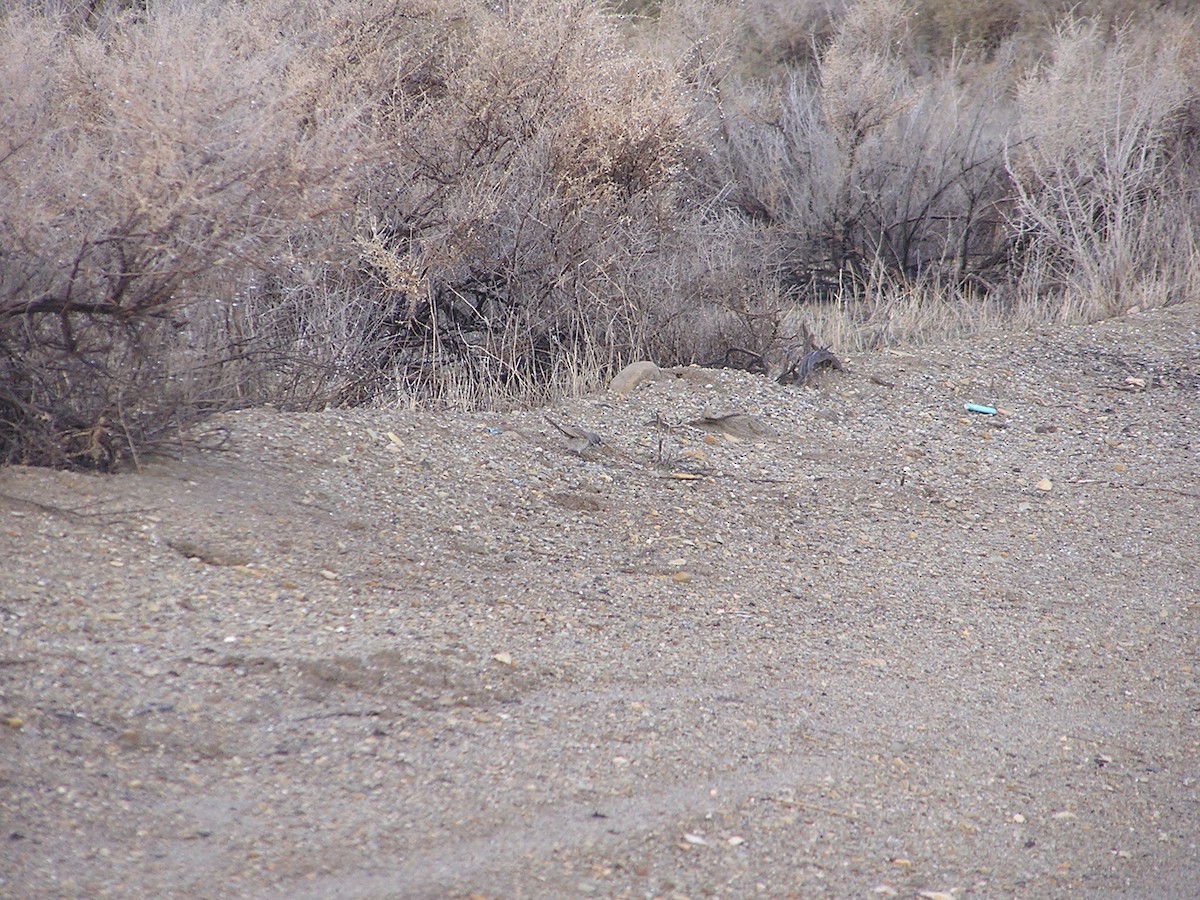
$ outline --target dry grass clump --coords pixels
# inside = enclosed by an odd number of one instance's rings
[[[519,405],[597,387],[611,369],[637,356],[668,363],[769,355],[812,331],[820,342],[854,350],[1007,323],[1089,319],[1194,293],[1200,284],[1197,248],[1200,30],[1193,15],[1112,0],[1067,10],[1056,0],[950,3],[937,0],[668,0],[664,2],[405,0],[50,4],[27,1],[0,17],[0,75],[5,123],[0,151],[0,461],[111,468],[207,410],[268,402],[295,409],[377,402]]]

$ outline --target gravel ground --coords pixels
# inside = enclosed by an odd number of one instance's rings
[[[222,418],[173,457],[144,461],[141,473],[106,477],[9,468],[0,481],[0,895],[46,897],[1194,897],[1200,884],[1200,542],[1194,525],[1200,512],[1200,304],[1188,303],[1098,324],[861,356],[814,387],[784,387],[745,373],[691,369],[638,388],[558,406],[551,415],[602,434],[604,443],[576,454],[539,412],[480,414],[362,410],[293,416],[257,409]],[[966,412],[969,401],[999,407],[996,417]]]

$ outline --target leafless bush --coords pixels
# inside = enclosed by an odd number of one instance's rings
[[[1103,20],[1067,19],[1046,41],[1046,61],[1031,64],[1030,47],[988,43],[986,54],[960,53],[932,59],[918,37],[922,15],[947,6],[859,0],[841,17],[836,35],[812,63],[764,81],[714,79],[720,126],[715,131],[719,151],[707,170],[707,188],[718,208],[734,210],[760,237],[762,259],[785,301],[831,303],[848,314],[877,318],[880,300],[911,317],[910,296],[927,296],[932,309],[950,297],[988,321],[1004,306],[1022,315],[1095,315],[1194,292],[1196,204],[1194,192],[1196,118],[1183,85],[1194,81],[1195,19],[1177,16],[1146,17],[1114,30]],[[920,322],[959,321],[957,316],[915,316]],[[910,334],[913,329],[888,325],[888,334]],[[787,333],[787,313],[771,327]],[[1040,6],[1048,21],[1054,3]],[[1162,46],[1162,32],[1176,36]]]
[[[265,400],[295,406],[367,401],[395,379],[418,396],[436,395],[447,371],[480,394],[537,393],[586,358],[597,371],[643,347],[665,308],[649,274],[670,240],[687,102],[667,64],[630,55],[594,3],[575,0],[484,6],[471,2],[313,0],[310,4],[164,3],[136,16],[71,8],[49,16],[17,11],[4,19],[4,80],[16,125],[0,160],[0,250],[6,257],[0,290],[1,456],[13,460],[110,467],[140,445],[205,408]],[[64,448],[74,432],[100,435],[83,454]]]
[[[1181,160],[1188,148],[1178,142],[1178,127],[1190,90],[1182,63],[1189,45],[1177,30],[1166,38],[1121,32],[1110,42],[1095,22],[1073,21],[1059,28],[1052,58],[1022,81],[1018,94],[1024,139],[1008,156],[1016,198],[1012,227],[1019,237],[1020,295],[1025,303],[1048,304],[1065,318],[1094,318],[1147,302],[1147,291],[1174,294],[1190,275],[1188,263],[1194,243],[1195,203],[1187,186],[1179,182]]]
[[[687,106],[670,71],[648,58],[635,59],[618,44],[616,31],[593,4],[579,0],[545,0],[485,10],[464,3],[459,26],[450,29],[433,20],[407,38],[395,93],[380,122],[393,153],[373,171],[367,192],[371,221],[357,240],[375,297],[399,299],[402,313],[393,318],[391,361],[401,382],[418,392],[436,388],[435,365],[452,365],[471,380],[502,392],[546,380],[561,359],[584,353],[613,361],[628,356],[653,324],[656,299],[646,294],[646,279],[672,227],[675,176],[684,152]]]
[[[1012,4],[998,3],[960,53],[955,36],[972,25],[935,0],[876,0],[605,2],[598,0],[305,0],[72,3],[28,0],[0,18],[0,257],[0,459],[109,468],[194,415],[231,405],[269,402],[298,409],[399,397],[406,402],[525,403],[601,384],[605,370],[640,355],[667,362],[718,359],[733,346],[763,356],[811,331],[823,342],[861,348],[996,320],[997,314],[1089,316],[1196,290],[1197,159],[1196,24],[1185,16],[1113,31],[1110,18],[1072,24],[1034,42],[1027,12],[1056,9],[1057,0],[1023,2],[1020,29],[1007,44]]]
[[[1123,27],[1133,23],[1143,24],[1163,12],[1187,13],[1195,10],[1193,0],[1090,0],[909,0],[914,37],[924,52],[934,59],[946,59],[966,50],[974,54],[990,55],[1009,45],[1007,52],[1017,51],[1031,60],[1045,52],[1052,40],[1056,25],[1069,19],[1086,19],[1106,30]]]
[[[794,72],[781,88],[757,101],[742,116],[730,116],[727,147],[734,190],[729,196],[748,216],[768,224],[782,244],[780,280],[789,289],[804,297],[828,297],[865,278],[875,265],[902,277],[942,279],[954,284],[988,283],[1006,259],[995,203],[1006,191],[1003,150],[1011,105],[1005,102],[1006,69],[993,66],[986,81],[968,79],[961,60],[953,60],[926,78],[915,75],[904,51],[906,10],[891,3],[869,2],[856,7],[814,70]]]
[[[744,4],[745,26],[750,36],[748,53],[744,54],[743,68],[750,73],[765,77],[774,66],[801,67],[811,65],[836,34],[839,20],[845,15],[848,4],[847,0],[753,0]]]
[[[214,267],[242,268],[269,255],[273,239],[336,203],[329,176],[339,162],[323,146],[325,135],[296,100],[289,79],[298,48],[277,43],[258,18],[221,11],[213,2],[157,6],[152,16],[135,27],[66,30],[59,19],[14,10],[0,22],[0,90],[5,98],[5,126],[0,142],[0,460],[110,468],[196,411],[170,365],[187,302],[211,281]]]

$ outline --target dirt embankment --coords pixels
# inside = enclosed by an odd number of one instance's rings
[[[177,459],[153,460],[141,473],[102,478],[20,469],[0,471],[0,893],[12,896],[566,897],[787,896],[1192,896],[1200,878],[1200,599],[1199,308],[1195,302],[1083,328],[971,341],[855,359],[817,388],[782,387],[742,373],[699,371],[557,408],[554,417],[602,435],[579,452],[538,414],[426,414],[358,410],[297,417],[256,410],[229,417]],[[968,401],[1000,408],[997,417],[966,412]],[[714,420],[731,411],[747,415],[735,429]]]

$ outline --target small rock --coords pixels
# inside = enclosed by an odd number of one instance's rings
[[[649,361],[638,361],[628,365],[615,376],[610,383],[610,390],[621,396],[627,396],[641,384],[651,381],[656,381],[662,377],[662,373],[657,365]]]

